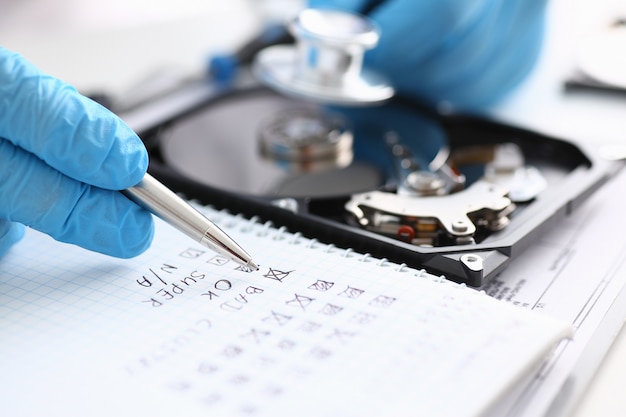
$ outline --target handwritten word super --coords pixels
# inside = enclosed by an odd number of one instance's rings
[[[150,288],[157,288],[151,297],[143,302],[148,303],[154,307],[160,307],[166,302],[172,300],[181,295],[191,288],[205,282],[210,276],[206,273],[198,270],[194,270],[187,272],[180,271],[179,267],[169,264],[164,264],[158,268],[149,268],[149,273],[136,280],[137,284],[143,287]],[[230,281],[223,279],[218,279],[212,282],[213,289],[228,290],[233,286]]]

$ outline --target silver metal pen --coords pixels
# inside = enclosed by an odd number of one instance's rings
[[[149,174],[146,174],[140,183],[135,186],[122,191],[127,197],[201,244],[234,261],[253,270],[258,270],[258,267],[249,254],[216,225],[197,210]]]

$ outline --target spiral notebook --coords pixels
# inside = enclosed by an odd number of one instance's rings
[[[118,260],[57,242],[32,230],[0,262],[0,387],[0,415],[7,416],[312,416],[484,416],[542,362],[561,340],[573,336],[569,325],[490,298],[485,294],[422,271],[305,238],[296,233],[205,207],[200,208],[253,255],[261,270],[249,271],[198,245],[158,220],[154,244],[145,254],[130,260]]]

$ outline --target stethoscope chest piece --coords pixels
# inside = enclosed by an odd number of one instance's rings
[[[270,87],[283,94],[327,104],[354,106],[374,105],[385,101],[393,96],[394,90],[387,80],[378,74],[363,68],[363,57],[366,50],[374,48],[378,42],[379,30],[375,24],[363,16],[338,11],[319,9],[305,9],[289,24],[289,29],[296,41],[295,45],[277,45],[264,49],[256,56],[253,68],[258,79]]]

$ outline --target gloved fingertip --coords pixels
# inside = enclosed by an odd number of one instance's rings
[[[60,204],[40,220],[36,227],[60,241],[75,244],[89,250],[119,258],[132,258],[144,252],[151,244],[154,234],[154,221],[152,214],[131,201],[118,191],[111,191],[93,187],[83,187],[79,190],[77,199],[72,200],[66,205]]]
[[[145,146],[140,137],[122,120],[97,103],[93,102],[82,96],[84,115],[84,123],[79,123],[74,135],[81,139],[79,143],[85,148],[84,152],[91,160],[91,165],[79,164],[71,172],[69,166],[64,168],[70,176],[87,183],[107,189],[120,190],[136,185],[143,177],[147,171],[149,159]],[[86,146],[87,141],[91,143],[91,148]]]
[[[120,258],[126,259],[135,257],[145,252],[150,246],[153,240],[155,231],[154,222],[152,215],[141,208],[140,210],[130,212],[121,225],[119,231],[119,239],[116,245],[110,247],[109,255]]]
[[[0,220],[0,257],[7,253],[10,248],[16,243],[24,237],[25,231],[25,226],[19,223],[11,222],[4,220]]]

